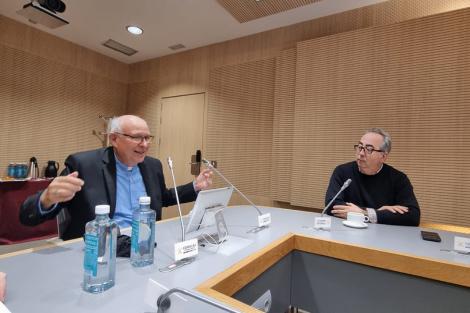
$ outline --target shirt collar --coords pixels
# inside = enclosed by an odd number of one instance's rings
[[[381,171],[383,167],[383,163],[382,163],[380,168],[379,169],[375,174],[377,174]]]
[[[117,165],[118,169],[125,171],[131,171],[137,166],[132,167],[128,166],[120,161],[115,153],[114,154],[116,162],[116,167]]]

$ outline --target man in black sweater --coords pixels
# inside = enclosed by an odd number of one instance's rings
[[[339,195],[326,213],[342,218],[346,218],[348,212],[361,212],[368,216],[372,223],[413,226],[418,226],[420,221],[420,209],[410,181],[404,173],[384,163],[391,151],[391,139],[388,133],[379,128],[373,128],[366,132],[355,146],[356,160],[336,167],[330,180],[325,199],[327,205],[348,178],[352,179],[350,186]]]

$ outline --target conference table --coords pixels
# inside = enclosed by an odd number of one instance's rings
[[[236,302],[225,302],[205,291],[216,276],[242,275],[235,279],[235,284],[242,280],[260,282],[259,277],[247,278],[251,272],[243,270],[243,266],[253,261],[257,264],[273,261],[260,271],[267,274],[273,272],[273,277],[267,279],[273,290],[273,302],[277,301],[275,289],[283,290],[282,271],[269,269],[277,260],[287,260],[273,250],[295,240],[316,258],[316,265],[302,264],[308,270],[320,270],[313,274],[324,280],[320,285],[320,296],[328,298],[325,303],[319,304],[318,312],[335,312],[339,308],[348,308],[342,312],[355,312],[352,305],[340,301],[352,301],[332,292],[335,288],[342,292],[341,287],[355,289],[361,292],[378,292],[378,298],[385,293],[383,301],[397,301],[397,306],[360,310],[367,312],[402,312],[415,310],[400,308],[400,297],[406,298],[406,308],[423,305],[410,302],[426,300],[430,305],[425,312],[470,312],[470,256],[453,251],[453,240],[456,233],[440,231],[441,243],[423,241],[419,235],[422,228],[371,224],[365,229],[357,229],[344,226],[341,219],[332,217],[331,230],[320,230],[312,228],[317,213],[276,208],[260,207],[263,213],[271,212],[272,222],[269,227],[256,233],[250,232],[257,224],[257,211],[249,206],[236,206],[225,208],[224,214],[230,238],[218,247],[209,244],[199,247],[199,254],[194,262],[170,272],[162,272],[158,270],[174,262],[174,243],[182,239],[179,219],[159,221],[156,226],[156,236],[155,265],[142,268],[133,268],[127,258],[118,258],[116,268],[116,286],[100,294],[90,294],[82,291],[84,244],[83,239],[76,239],[43,249],[31,250],[0,256],[0,271],[7,272],[8,282],[6,305],[12,313],[25,312],[157,312],[155,305],[158,287],[164,291],[175,287],[182,288],[230,307],[237,311],[249,312],[248,305],[237,306]],[[224,311],[193,298],[182,295],[171,295],[174,305],[166,312],[222,312]],[[442,309],[442,305],[453,305],[445,301],[459,301],[459,306]],[[370,290],[361,290],[361,285],[370,285]],[[244,298],[243,292],[244,288],[239,288],[239,298]],[[332,288],[331,283],[338,279],[342,281]],[[386,281],[381,284],[381,275],[385,275]],[[322,256],[314,256],[320,249]],[[398,273],[402,268],[409,273]],[[361,299],[363,303],[374,299]],[[334,272],[328,272],[330,265]],[[334,257],[324,257],[330,253]],[[389,263],[381,266],[384,261]]]

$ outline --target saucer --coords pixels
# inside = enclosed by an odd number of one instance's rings
[[[367,228],[369,226],[365,223],[358,223],[346,220],[342,222],[343,224],[344,225],[349,227],[363,229],[363,228]]]

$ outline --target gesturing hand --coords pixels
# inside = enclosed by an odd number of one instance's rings
[[[51,182],[46,190],[42,193],[40,198],[41,204],[43,208],[47,208],[51,207],[54,203],[64,202],[68,201],[74,197],[77,192],[81,190],[82,186],[84,185],[84,181],[78,177],[78,172],[76,171],[66,176],[61,176],[57,177]]]
[[[196,191],[204,190],[205,189],[209,188],[212,184],[212,178],[213,172],[209,169],[204,169],[198,176],[196,179],[195,187]]]

